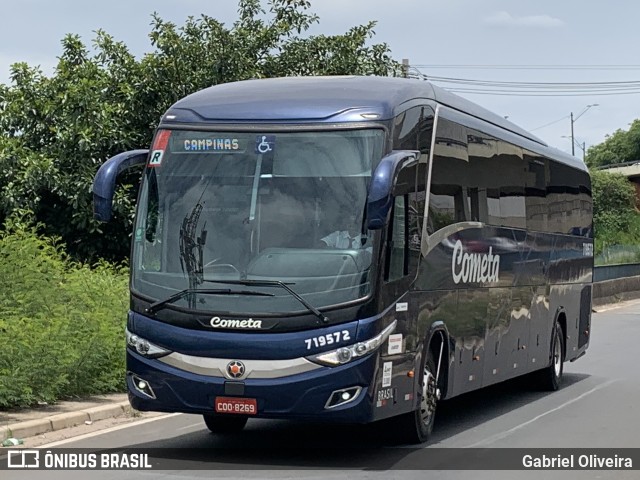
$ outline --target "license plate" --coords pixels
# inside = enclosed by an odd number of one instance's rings
[[[223,397],[215,397],[215,413],[254,415],[257,414],[257,400],[253,398]]]

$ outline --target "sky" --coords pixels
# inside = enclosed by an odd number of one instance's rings
[[[518,0],[311,0],[312,11],[320,16],[320,22],[310,30],[310,34],[340,34],[352,27],[373,20],[377,22],[373,43],[384,42],[389,45],[393,58],[406,59],[427,77],[442,77],[505,82],[607,82],[640,81],[640,61],[635,54],[640,44],[640,3],[626,0]],[[151,15],[155,10],[163,19],[181,25],[189,15],[207,14],[230,26],[237,17],[237,0],[111,0],[104,2],[81,0],[0,0],[3,21],[0,30],[0,83],[10,83],[10,65],[19,61],[40,66],[46,74],[51,74],[61,52],[61,40],[66,33],[76,33],[90,46],[96,29],[102,29],[127,44],[132,53],[139,56],[151,50],[149,38]],[[503,116],[538,136],[552,146],[571,154],[571,130],[570,113],[575,114],[574,131],[576,143],[593,146],[618,129],[628,130],[630,122],[640,117],[640,93],[620,95],[593,95],[588,87],[581,96],[520,96],[465,92],[459,94]],[[435,83],[446,88],[462,87],[452,83]],[[582,158],[582,150],[576,146],[574,154]],[[543,65],[553,68],[519,68]]]

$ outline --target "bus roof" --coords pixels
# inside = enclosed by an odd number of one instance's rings
[[[404,104],[417,99],[429,99],[508,131],[537,145],[536,151],[577,168],[586,169],[583,162],[559,150],[549,147],[544,141],[502,117],[472,102],[425,81],[393,77],[357,76],[317,76],[313,77],[289,77],[240,81],[212,86],[183,98],[173,105],[163,118],[163,122],[180,121],[214,123],[245,122],[339,122],[357,119],[364,121],[362,114],[374,114],[378,120],[388,120],[404,109]],[[189,120],[185,120],[185,112],[190,111]]]

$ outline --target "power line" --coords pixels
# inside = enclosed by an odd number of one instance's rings
[[[582,93],[568,92],[546,93],[522,92],[511,92],[507,91],[501,92],[495,92],[483,90],[463,89],[455,89],[447,88],[448,91],[455,93],[477,94],[482,95],[512,96],[515,97],[561,97],[584,96],[602,96],[625,95],[631,95],[640,94],[640,89],[635,91],[609,92],[588,92]]]
[[[449,86],[444,87],[452,92],[481,95],[549,97],[558,96],[602,96],[640,94],[640,80],[584,82],[531,82],[491,80],[423,75],[416,66],[412,65],[409,70],[413,76]]]
[[[500,86],[516,88],[570,88],[579,87],[602,88],[636,88],[640,87],[640,80],[616,81],[590,82],[531,82],[509,81],[489,80],[448,77],[443,77],[428,75],[429,81],[436,81],[446,83],[452,83],[477,86]]]
[[[529,130],[529,132],[533,132],[533,131],[541,129],[552,125],[560,122],[570,117],[570,115],[566,115],[566,116],[552,122],[546,124]]]
[[[520,65],[490,64],[413,64],[412,66],[419,68],[442,69],[469,69],[492,70],[640,70],[640,64],[618,64],[608,65],[604,64],[596,65],[543,65],[545,64],[537,65],[533,64],[529,65],[524,64]]]
[[[503,81],[431,76],[423,74],[418,67],[426,67],[422,65],[412,65],[406,69],[410,76],[434,82],[453,84],[453,87],[446,87],[450,92],[473,94],[510,96],[537,96],[542,97],[612,95],[640,94],[640,80],[622,81],[576,82],[539,82]],[[529,130],[531,132],[545,128],[571,118],[572,126],[572,137],[573,141],[573,126],[574,120],[573,113],[553,121]],[[588,108],[597,104],[586,106]],[[636,66],[640,69],[640,65]]]

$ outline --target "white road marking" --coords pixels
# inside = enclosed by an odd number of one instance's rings
[[[604,383],[585,392],[577,397],[562,404],[523,423],[503,432],[491,436],[478,442],[466,446],[466,448],[474,448],[487,446],[510,435],[516,431],[521,429],[546,416],[582,399],[598,390],[606,387],[618,380],[613,379]]]
[[[204,422],[200,422],[196,423],[176,429],[176,431],[180,431],[194,428],[195,427],[200,427],[204,428]]]
[[[36,448],[47,448],[54,447],[82,440],[104,434],[133,427],[176,416],[183,415],[180,413],[171,413],[173,414],[168,414],[121,425],[73,437],[39,446]]]

